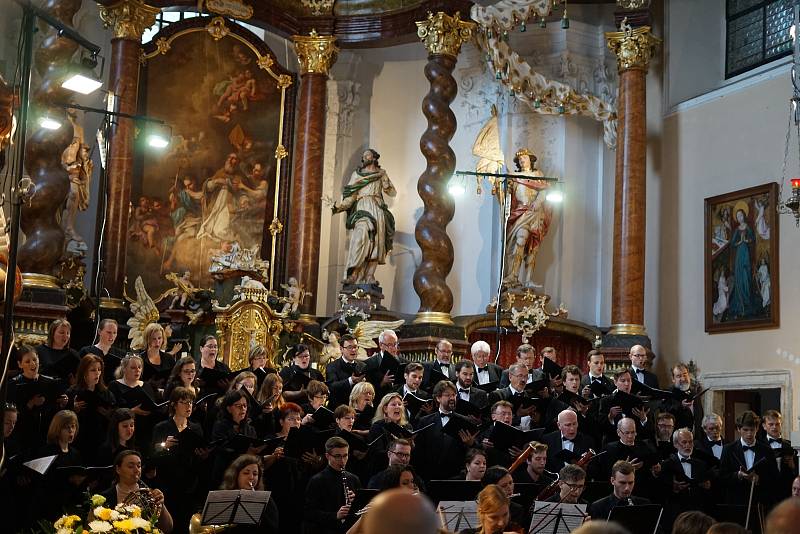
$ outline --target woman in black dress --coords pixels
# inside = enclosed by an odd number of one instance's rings
[[[10,380],[7,395],[8,400],[16,405],[19,412],[16,430],[20,448],[24,450],[35,450],[45,444],[50,421],[56,411],[66,406],[68,402],[68,396],[58,393],[65,390],[61,388],[60,381],[39,374],[39,359],[37,353],[33,347],[22,344],[17,348],[16,359],[21,373]]]
[[[277,432],[279,428],[278,419],[278,413],[281,407],[285,404],[282,393],[283,389],[283,381],[278,374],[272,373],[266,376],[259,389],[256,396],[256,400],[262,405],[260,412],[251,414],[253,425],[256,429],[258,436],[262,438]]]
[[[33,458],[41,458],[49,456],[56,456],[43,478],[38,480],[39,484],[36,493],[40,498],[35,499],[37,509],[34,516],[42,517],[52,520],[56,519],[63,513],[73,513],[82,500],[82,487],[85,477],[59,468],[65,468],[83,465],[80,452],[72,445],[78,434],[78,418],[74,411],[67,410],[61,410],[54,415],[48,429],[47,438],[47,444],[36,452]]]
[[[157,323],[151,323],[144,328],[143,337],[145,344],[145,350],[140,353],[144,364],[142,380],[151,384],[155,390],[163,390],[167,379],[175,364],[175,359],[173,355],[163,350],[166,346],[167,339],[163,327]]]
[[[294,347],[292,364],[283,368],[280,372],[281,377],[284,383],[284,398],[288,401],[299,403],[305,403],[307,398],[305,388],[310,380],[316,380],[324,383],[324,378],[320,371],[311,367],[310,362],[311,358],[310,351],[307,345],[303,344],[299,344]]]
[[[228,389],[230,379],[226,376],[230,373],[230,369],[226,364],[221,361],[217,360],[218,348],[218,341],[216,337],[212,335],[206,335],[201,338],[200,345],[200,356],[198,372],[202,390],[202,395],[213,393],[224,394]]]
[[[171,398],[171,393],[174,388],[179,387],[183,387],[192,390],[196,397],[200,395],[199,383],[197,378],[196,361],[190,356],[182,356],[176,363],[169,376],[165,387],[164,396],[165,400]]]
[[[107,388],[103,380],[103,362],[102,358],[93,354],[87,354],[82,359],[77,369],[75,385],[66,392],[70,402],[69,407],[78,414],[79,425],[82,430],[76,441],[76,446],[86,459],[95,459],[101,445],[100,436],[104,435],[108,426],[109,417],[115,405],[115,400],[113,395]]]
[[[124,354],[117,354],[113,346],[117,336],[118,330],[118,324],[116,320],[108,318],[104,318],[99,322],[96,335],[97,343],[93,345],[89,345],[82,348],[79,353],[80,358],[87,354],[93,354],[102,358],[104,366],[104,372],[103,377],[106,384],[110,383],[114,378],[114,373],[119,365],[121,359]]]
[[[57,319],[50,324],[46,343],[35,347],[43,374],[63,379],[69,385],[73,384],[79,361],[78,353],[69,347],[71,335],[71,325],[67,319]]]
[[[353,432],[364,438],[368,435],[375,412],[374,402],[375,396],[375,390],[373,385],[367,381],[356,383],[350,393],[349,402],[349,406],[355,410],[356,414],[356,419],[354,423]]]
[[[176,532],[183,532],[188,525],[191,515],[196,508],[198,492],[199,468],[203,456],[207,455],[201,427],[198,423],[190,421],[195,395],[193,391],[184,387],[178,387],[172,390],[169,407],[170,418],[157,424],[154,429],[153,436],[154,461],[157,466],[156,486],[162,488],[166,496],[166,503],[172,513],[176,526]]]
[[[240,389],[226,393],[219,404],[218,411],[218,419],[214,424],[210,442],[215,443],[214,458],[212,472],[212,487],[219,485],[223,474],[228,465],[240,454],[245,451],[236,449],[239,445],[231,441],[238,433],[249,438],[256,438],[256,431],[250,424],[248,418],[248,399]],[[247,454],[258,454],[263,447],[250,447],[246,450]]]
[[[97,456],[91,463],[97,466],[107,466],[112,465],[117,454],[123,450],[130,449],[136,449],[134,437],[135,433],[135,415],[132,410],[125,408],[116,408],[111,414],[109,418],[108,428],[105,440],[98,451]]]
[[[233,461],[224,473],[223,481],[220,487],[221,490],[245,490],[264,491],[264,485],[263,477],[264,472],[260,457],[253,455],[241,455]],[[279,510],[271,495],[258,525],[238,525],[232,528],[229,532],[233,534],[279,534]]]
[[[140,450],[146,450],[151,442],[152,430],[155,425],[161,418],[161,414],[157,411],[151,411],[152,407],[145,409],[142,404],[134,395],[133,389],[139,388],[154,401],[158,401],[160,397],[150,384],[141,380],[144,365],[141,357],[134,354],[128,354],[123,358],[119,368],[115,373],[118,378],[108,385],[117,402],[117,406],[128,408],[136,415],[137,430],[136,437],[136,443]]]

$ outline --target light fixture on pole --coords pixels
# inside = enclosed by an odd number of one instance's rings
[[[62,125],[61,121],[53,117],[48,114],[44,114],[38,118],[38,122],[40,127],[48,130],[58,130]]]
[[[91,94],[102,86],[101,76],[97,76],[94,70],[97,66],[98,62],[96,52],[89,57],[82,57],[80,64],[71,66],[69,76],[62,82],[62,87],[75,92],[86,95]]]
[[[785,141],[785,146],[782,173],[777,211],[780,214],[790,214],[794,216],[797,227],[800,227],[800,178],[795,177],[790,180],[791,188],[791,195],[784,200],[783,189],[786,179],[792,130],[795,130],[798,153],[798,164],[800,164],[800,84],[798,68],[800,64],[800,44],[797,39],[795,32],[791,31],[794,49],[791,76],[793,94],[790,100],[788,123]],[[791,27],[794,31],[800,19],[800,6],[794,5],[794,18],[795,24]]]

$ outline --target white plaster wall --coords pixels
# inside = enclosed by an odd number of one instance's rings
[[[790,82],[787,74],[738,91],[664,118],[663,177],[668,187],[663,187],[660,202],[663,220],[659,251],[662,266],[659,292],[661,319],[660,351],[665,363],[693,359],[697,362],[701,374],[735,370],[789,369],[795,384],[800,377],[800,337],[797,318],[800,314],[800,286],[796,282],[800,257],[800,233],[791,216],[780,216],[780,306],[781,327],[777,329],[709,335],[704,332],[703,229],[703,198],[773,181],[780,182],[787,118],[787,100],[790,95]],[[793,139],[789,169],[790,176],[798,175],[797,141]],[[793,412],[798,415],[797,396],[793,396]],[[798,430],[797,420],[785,422]]]

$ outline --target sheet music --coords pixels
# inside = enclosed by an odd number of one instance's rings
[[[446,527],[449,531],[456,532],[469,528],[480,528],[480,523],[477,512],[477,501],[441,501],[437,509],[437,513],[442,517]]]
[[[239,524],[246,525],[258,525],[271,495],[271,491],[231,490],[220,490],[209,492],[204,508],[202,521],[203,525]]]
[[[534,511],[529,531],[531,534],[536,533],[559,534],[568,534],[582,525],[586,516],[586,504],[558,503],[539,501],[534,502]]]

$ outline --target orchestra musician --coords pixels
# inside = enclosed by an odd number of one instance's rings
[[[222,483],[219,489],[224,490],[264,491],[264,470],[259,456],[245,454],[238,457],[229,465],[224,474]],[[234,525],[227,531],[231,534],[279,534],[279,520],[280,512],[274,500],[271,495],[257,525]]]
[[[480,524],[480,528],[468,528],[459,531],[459,534],[500,534],[507,532],[509,523],[509,507],[510,501],[505,491],[497,485],[489,484],[478,494],[478,516]]]
[[[629,462],[623,460],[619,460],[612,466],[611,473],[611,482],[613,490],[611,494],[590,504],[587,509],[587,513],[592,519],[605,520],[609,517],[612,509],[618,506],[630,506],[634,505],[649,504],[648,500],[640,497],[632,496],[635,483],[635,466]]]
[[[325,453],[327,464],[325,468],[310,479],[305,493],[304,524],[307,532],[313,532],[317,534],[341,534],[346,532],[352,524],[347,521],[351,503],[355,497],[355,491],[362,487],[358,477],[344,470],[349,457],[349,447],[346,441],[339,437],[330,437],[325,444]]]

